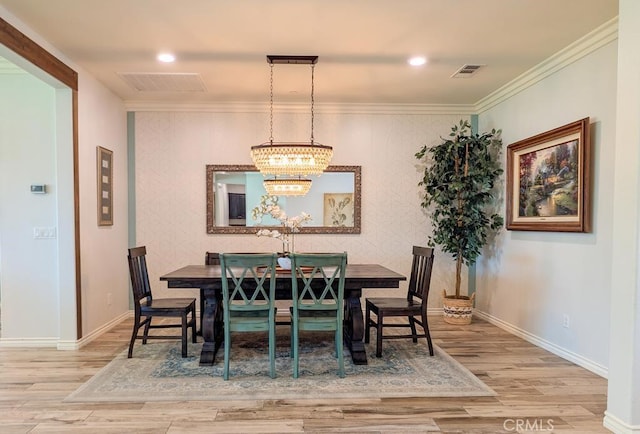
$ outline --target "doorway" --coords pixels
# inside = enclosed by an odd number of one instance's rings
[[[32,220],[28,229],[20,234],[22,243],[13,242],[11,247],[4,237],[2,247],[4,254],[0,258],[6,264],[0,270],[0,276],[4,282],[18,281],[11,273],[28,279],[44,264],[51,265],[55,272],[53,305],[47,304],[36,294],[28,299],[30,315],[34,315],[33,308],[41,307],[43,311],[53,312],[50,317],[55,319],[58,340],[75,341],[82,337],[81,319],[79,233],[78,220],[79,216],[77,170],[78,151],[77,134],[77,73],[56,58],[5,21],[0,17],[0,55],[48,85],[52,94],[53,120],[53,151],[50,157],[54,179],[51,185],[51,195],[46,198],[55,204],[55,211],[42,226],[36,226]],[[41,240],[36,238],[42,228],[55,245],[39,258],[32,258],[20,261],[17,271],[7,265],[7,252]],[[15,322],[12,316],[21,315],[9,307],[10,293],[5,282],[0,288],[3,293],[0,298],[5,314],[0,316],[3,322],[3,342],[7,342],[6,336]],[[47,158],[36,153],[28,156],[28,167],[35,167],[40,159]],[[27,181],[27,188],[38,181],[22,180],[21,189]],[[42,243],[35,250],[46,250]],[[13,153],[18,147],[6,147]],[[35,288],[34,283],[30,281],[29,288]],[[13,209],[10,214],[21,215]],[[45,297],[47,301],[53,300]]]

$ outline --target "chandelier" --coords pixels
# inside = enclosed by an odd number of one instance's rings
[[[311,187],[312,183],[310,179],[300,177],[296,178],[279,178],[275,177],[270,179],[266,179],[263,184],[268,194],[274,196],[302,196],[307,194]]]
[[[315,142],[313,133],[314,123],[314,68],[319,56],[287,56],[267,55],[267,60],[270,65],[270,137],[268,142],[251,147],[251,156],[257,169],[264,175],[299,177],[297,178],[277,178],[266,180],[264,185],[279,185],[282,189],[287,181],[294,191],[294,184],[301,185],[301,177],[322,174],[328,165],[333,153],[332,147],[319,144]],[[309,142],[296,142],[292,143],[274,142],[273,137],[273,64],[306,64],[311,65],[311,136]],[[304,180],[304,185],[308,185],[307,192],[311,184],[311,180]]]

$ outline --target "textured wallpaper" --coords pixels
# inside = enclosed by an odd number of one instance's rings
[[[150,279],[158,296],[175,296],[176,290],[167,290],[166,285],[158,280],[159,276],[184,265],[203,263],[205,251],[276,251],[281,247],[278,240],[250,235],[210,235],[206,233],[205,166],[209,164],[251,164],[249,146],[267,141],[269,136],[268,114],[258,113],[176,112],[136,112],[135,117],[136,229],[137,245],[147,245]],[[420,205],[421,193],[417,185],[421,177],[421,169],[413,155],[424,144],[436,144],[441,136],[448,135],[451,126],[468,115],[316,113],[314,135],[317,142],[334,147],[333,165],[362,165],[362,233],[355,235],[296,235],[296,249],[303,251],[348,251],[350,263],[378,263],[407,276],[410,270],[412,245],[425,245],[431,229],[427,218]],[[274,116],[274,137],[275,141],[308,140],[310,133],[308,114],[282,113]],[[453,288],[455,265],[451,257],[436,251],[429,306],[439,306],[442,289]],[[369,290],[364,294],[402,294],[396,290]],[[323,216],[312,216],[320,221]]]

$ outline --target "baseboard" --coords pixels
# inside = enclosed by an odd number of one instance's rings
[[[580,355],[567,350],[555,344],[530,333],[513,325],[491,315],[474,309],[474,315],[481,319],[483,319],[496,326],[550,352],[590,371],[604,378],[608,378],[608,368],[607,368]]]
[[[625,423],[618,418],[614,416],[609,412],[605,410],[605,416],[603,420],[603,426],[608,429],[617,434],[640,434],[640,425],[629,425]]]
[[[430,316],[437,315],[441,316],[443,315],[443,311],[442,307],[438,307],[440,308],[428,308],[427,310],[427,314]]]
[[[46,348],[44,347],[55,348],[58,342],[58,338],[0,338],[0,347],[18,347],[41,348]]]
[[[56,345],[58,350],[76,350],[91,342],[124,320],[130,318],[132,315],[132,311],[127,311],[112,320],[78,340],[59,340]]]

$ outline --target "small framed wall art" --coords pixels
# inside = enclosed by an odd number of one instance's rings
[[[113,151],[107,149],[99,146],[97,148],[97,204],[98,226],[108,226],[113,225]]]
[[[591,166],[589,124],[589,118],[585,118],[563,126],[514,143],[507,147],[507,167],[506,228],[510,230],[537,231],[591,232]]]
[[[324,193],[323,221],[323,225],[329,227],[352,227],[354,224],[354,197],[353,193]]]

